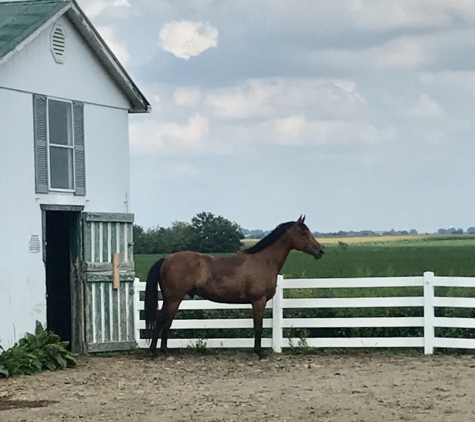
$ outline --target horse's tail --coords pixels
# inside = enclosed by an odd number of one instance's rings
[[[151,334],[156,322],[158,309],[158,283],[160,279],[160,272],[165,258],[161,258],[153,264],[148,273],[146,284],[144,306],[144,310],[146,327],[147,331]]]

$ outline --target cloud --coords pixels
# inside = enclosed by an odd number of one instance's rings
[[[274,135],[267,138],[266,142],[280,145],[307,146],[344,144],[349,145],[355,144],[355,142],[367,144],[374,144],[384,142],[393,139],[395,134],[394,129],[379,130],[370,123],[365,121],[325,120],[308,120],[303,116],[290,116],[282,119],[275,119],[271,122],[274,127]]]
[[[423,92],[419,97],[415,103],[411,106],[403,110],[401,114],[403,117],[415,119],[432,119],[444,117],[445,114],[439,103]]]
[[[384,31],[388,31],[403,28],[427,28],[448,26],[452,23],[453,18],[450,12],[437,0],[400,0],[393,1],[389,0],[382,1],[378,0],[349,0],[349,15],[353,21],[357,29],[361,30]]]
[[[472,70],[468,71],[452,71],[429,72],[424,72],[420,73],[419,78],[420,82],[425,85],[425,89],[429,89],[441,91],[442,90],[446,91],[447,96],[453,98],[455,93],[459,97],[456,103],[460,103],[460,96],[468,97],[471,101],[475,100],[475,71]]]
[[[198,86],[172,88],[162,85],[146,85],[146,92],[151,98],[160,97],[161,101],[157,109],[158,113],[131,124],[131,141],[133,154],[200,155],[248,154],[262,146],[275,145],[293,145],[301,147],[324,144],[333,145],[340,143],[373,142],[386,141],[388,134],[376,129],[367,120],[367,101],[355,82],[347,79],[263,78],[249,80],[236,86],[216,89],[206,89]],[[190,110],[194,113],[190,118]]]
[[[219,116],[223,118],[238,119],[266,115],[272,112],[270,105],[270,100],[278,93],[281,88],[278,81],[270,80],[249,80],[243,85],[221,89],[210,91],[206,97],[206,103],[214,109]]]
[[[127,50],[125,46],[117,40],[113,31],[111,27],[102,26],[96,28],[108,46],[112,51],[122,65],[126,66],[129,62],[130,58],[130,55]]]
[[[206,104],[221,118],[228,119],[245,119],[270,116],[279,116],[286,117],[290,109],[296,112],[304,110],[312,114],[317,114],[322,118],[337,116],[351,118],[361,114],[365,108],[366,102],[364,97],[359,91],[355,82],[350,80],[340,79],[314,78],[263,78],[259,79],[251,79],[240,85],[208,91],[205,97]]]
[[[113,29],[104,36],[128,49],[130,67],[137,76],[137,84],[153,104],[152,114],[130,116],[132,184],[138,216],[152,225],[183,217],[175,214],[219,206],[214,210],[255,228],[279,220],[295,208],[315,210],[313,218],[322,226],[318,230],[341,229],[341,225],[357,228],[410,228],[425,229],[443,227],[446,214],[452,223],[473,225],[473,205],[454,207],[453,203],[466,203],[475,184],[469,177],[474,154],[473,111],[475,107],[475,35],[475,2],[471,0],[368,0],[294,1],[291,8],[284,0],[221,2],[213,0],[175,2],[142,0],[109,0],[77,0],[88,5],[95,25]],[[435,198],[439,205],[429,213],[416,211]],[[318,180],[320,208],[306,193],[314,189]],[[159,206],[165,196],[174,207]],[[349,197],[353,200],[350,212],[344,206]],[[292,198],[283,203],[281,192]],[[151,199],[149,191],[161,191]],[[268,206],[272,213],[258,212]]]
[[[377,66],[383,68],[399,69],[410,68],[418,68],[430,64],[434,59],[433,48],[432,50],[430,40],[422,37],[412,36],[410,37],[401,37],[386,43],[379,48],[372,49],[375,55]]]
[[[304,116],[291,116],[280,119],[276,119],[275,123],[277,131],[281,133],[284,139],[297,139],[301,133],[303,128],[307,123],[307,122]]]
[[[201,89],[198,87],[178,87],[175,91],[173,95],[175,103],[179,106],[196,106],[200,102],[202,95]]]
[[[209,131],[209,123],[207,118],[197,113],[190,117],[187,123],[181,124],[175,122],[155,120],[150,117],[136,123],[131,123],[131,135],[130,135],[132,151],[136,154],[145,154],[166,151],[200,150]]]
[[[98,0],[84,1],[79,2],[83,8],[86,15],[90,18],[94,18],[100,15],[104,11],[109,8],[130,8],[131,6],[128,0]]]
[[[172,53],[177,57],[187,60],[191,57],[197,56],[210,48],[218,46],[218,30],[207,23],[187,21],[172,21],[165,24],[160,31],[159,35],[160,41],[160,47],[165,51]]]
[[[437,41],[435,36],[399,36],[375,46],[362,49],[350,48],[323,48],[309,53],[307,57],[308,66],[315,68],[323,67],[328,68],[337,69],[345,74],[351,74],[382,70],[382,71],[417,70],[433,65],[439,57]],[[445,38],[449,42],[450,38]]]

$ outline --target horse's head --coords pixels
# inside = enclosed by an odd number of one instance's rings
[[[291,242],[292,248],[306,253],[312,255],[316,259],[321,258],[324,253],[324,249],[322,245],[316,241],[314,236],[309,229],[304,223],[305,219],[305,216],[299,218],[288,231],[291,237]]]

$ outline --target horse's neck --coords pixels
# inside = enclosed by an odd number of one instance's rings
[[[266,263],[268,265],[278,274],[283,266],[290,252],[291,248],[285,242],[281,241],[277,241],[264,249],[259,253]]]

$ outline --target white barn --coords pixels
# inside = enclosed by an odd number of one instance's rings
[[[132,309],[134,272],[132,231],[133,217],[129,203],[130,193],[128,124],[129,113],[145,113],[151,111],[149,103],[95,29],[74,0],[0,2],[0,344],[6,349],[27,332],[33,332],[36,319],[70,342],[74,352],[129,349],[135,345]],[[112,256],[119,253],[120,264],[114,263],[120,274],[119,284],[113,269]]]

